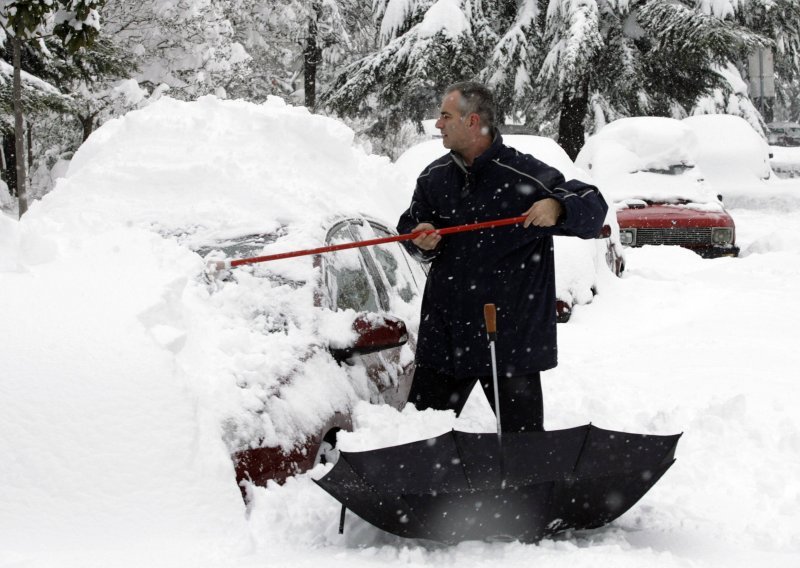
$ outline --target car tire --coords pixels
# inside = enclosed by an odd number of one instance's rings
[[[321,442],[316,455],[314,465],[323,464],[328,464],[335,465],[339,458],[340,451],[336,446],[334,441],[330,441],[326,438]]]

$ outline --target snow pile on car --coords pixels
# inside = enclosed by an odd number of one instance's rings
[[[647,200],[671,202],[686,201],[702,204],[713,204],[717,209],[722,208],[716,195],[702,180],[702,172],[696,167],[695,152],[698,138],[689,126],[678,120],[661,117],[633,117],[619,119],[605,126],[596,134],[588,138],[575,160],[578,166],[591,172],[602,191],[615,207],[624,207],[633,200]]]
[[[0,529],[8,538],[78,549],[99,517],[110,520],[91,542],[108,539],[110,549],[123,550],[129,534],[175,539],[230,536],[238,547],[242,504],[228,452],[249,443],[290,445],[314,429],[324,410],[369,396],[367,377],[347,376],[321,344],[320,334],[346,335],[349,319],[313,308],[313,279],[320,275],[309,256],[242,271],[231,281],[206,281],[204,259],[194,250],[256,231],[278,235],[263,253],[321,245],[323,219],[340,212],[365,213],[394,220],[407,197],[398,191],[388,158],[370,156],[355,145],[353,132],[341,123],[271,99],[262,105],[206,97],[193,103],[166,99],[101,126],[81,148],[53,192],[32,206],[21,222],[0,217],[0,284],[4,411],[0,417],[0,452],[5,457],[0,479],[0,501],[6,511]],[[52,500],[53,507],[31,511],[25,496],[43,495],[37,502]]]
[[[665,170],[674,165],[683,164],[687,166],[695,166],[693,151],[697,144],[697,138],[688,126],[674,119],[658,117],[634,117],[615,121],[602,128],[598,134],[588,139],[577,162],[594,176],[605,177],[620,173],[633,173],[643,171]]]
[[[759,185],[759,180],[766,180],[772,175],[769,158],[769,147],[766,141],[741,117],[729,115],[714,114],[691,116],[680,121],[692,129],[698,141],[695,153],[695,158],[707,180],[728,184],[732,183],[751,187]]]

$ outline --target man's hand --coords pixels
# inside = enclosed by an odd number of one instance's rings
[[[563,205],[557,200],[553,198],[546,198],[536,202],[526,211],[522,214],[528,216],[524,222],[524,227],[526,228],[532,225],[539,227],[550,227],[555,225],[563,212]]]
[[[412,233],[420,231],[431,231],[430,233],[426,233],[419,236],[411,241],[419,248],[426,251],[433,250],[438,245],[442,238],[440,234],[436,231],[434,226],[429,223],[421,223],[413,229]]]

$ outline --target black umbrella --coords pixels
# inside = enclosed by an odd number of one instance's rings
[[[498,539],[531,542],[563,530],[599,527],[617,518],[637,502],[658,480],[672,464],[679,435],[665,436],[635,434],[606,430],[589,425],[563,430],[501,434],[498,417],[498,433],[478,434],[453,431],[431,439],[363,452],[341,452],[338,461],[329,473],[317,483],[348,508],[370,523],[388,532],[405,537],[430,539],[447,543],[478,539]],[[494,326],[487,310],[487,328],[493,348]]]
[[[503,434],[502,454],[498,451],[497,434],[477,434],[453,431],[431,439],[366,452],[342,452],[335,466],[318,484],[360,517],[385,531],[405,537],[430,539],[445,542],[500,538],[532,542],[563,530],[599,527],[617,518],[638,501],[674,462],[674,454],[679,435],[667,436],[644,435],[610,431],[588,425],[570,429],[542,432]]]

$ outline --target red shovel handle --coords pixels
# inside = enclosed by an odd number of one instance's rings
[[[244,265],[302,256],[331,252],[353,248],[357,248],[399,241],[412,240],[425,233],[437,232],[442,235],[523,223],[527,216],[515,217],[430,230],[421,231],[393,236],[340,244],[257,257],[220,261],[211,261],[208,267],[217,270]]]

